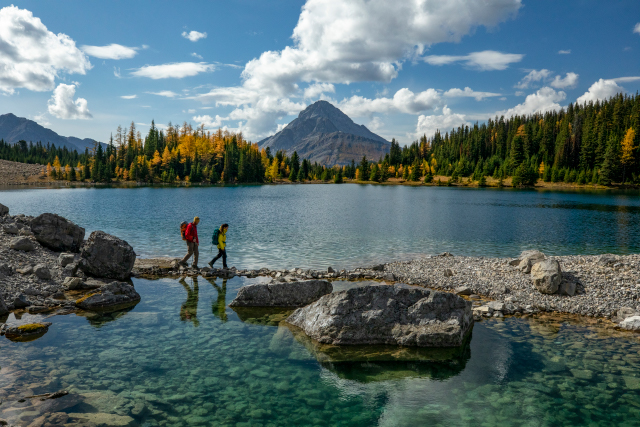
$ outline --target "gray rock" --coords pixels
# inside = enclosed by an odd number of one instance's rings
[[[24,294],[20,293],[14,298],[13,303],[14,308],[18,309],[27,307],[31,305],[27,298]]]
[[[621,308],[617,310],[617,311],[614,317],[613,315],[612,321],[618,323],[630,317],[636,316],[640,315],[640,312],[631,307],[621,307]]]
[[[21,236],[25,236],[29,237],[34,236],[34,235],[29,228],[25,227],[25,228],[20,229],[18,233]]]
[[[61,253],[58,258],[58,262],[63,269],[65,267],[73,262],[74,262],[74,255],[71,253]]]
[[[78,252],[82,244],[85,233],[85,229],[58,215],[50,213],[43,213],[31,221],[31,230],[35,236],[38,242],[52,250],[57,251],[65,251]]]
[[[132,247],[125,241],[116,237],[100,231],[94,231],[82,247],[81,254],[82,259],[81,264],[81,269],[86,273],[93,276],[113,279],[124,280],[129,278],[135,262],[136,255]]]
[[[244,286],[239,290],[235,299],[231,302],[230,306],[235,307],[301,307],[311,303],[317,300],[324,295],[331,293],[334,290],[330,282],[319,280],[309,280],[307,281],[281,282],[261,283]]]
[[[335,270],[331,267],[330,266],[327,268],[327,272],[330,273],[335,273]]]
[[[379,264],[371,267],[371,270],[376,271],[384,271],[384,264]]]
[[[52,276],[50,271],[45,264],[37,264],[33,269],[33,273],[39,278],[45,280],[50,280]]]
[[[389,272],[384,274],[383,279],[386,281],[390,281],[392,282],[396,280],[396,278],[394,274]]]
[[[9,325],[4,329],[5,335],[9,338],[28,337],[30,336],[41,335],[47,332],[49,327],[53,324],[50,322],[41,322],[24,325]]]
[[[18,234],[19,230],[15,223],[11,223],[3,226],[3,231],[8,234],[12,234],[14,235]]]
[[[452,277],[453,275],[453,271],[450,269],[446,269],[443,271],[444,277]]]
[[[544,294],[552,294],[557,292],[562,281],[562,273],[559,262],[551,258],[532,265],[534,266],[531,269],[531,277],[534,287],[540,292]]]
[[[0,204],[0,216],[8,215],[9,213],[9,208],[6,206],[2,204]]]
[[[28,252],[36,250],[36,246],[32,240],[27,237],[16,237],[11,240],[10,247],[11,249],[23,251]]]
[[[96,310],[101,311],[111,309],[115,309],[136,303],[140,300],[140,295],[135,291],[134,287],[125,282],[113,282],[101,287],[95,292],[86,297],[80,299],[76,301],[76,305],[81,308],[87,310]]]
[[[620,322],[618,326],[622,329],[633,331],[640,331],[640,315],[636,315],[636,316],[629,317]]]
[[[473,325],[471,303],[454,294],[434,291],[419,287],[402,284],[390,285],[372,285],[350,289],[326,295],[310,305],[296,310],[286,321],[300,328],[311,338],[323,344],[344,345],[362,345],[377,344],[428,347],[455,347],[461,345]]]
[[[611,254],[602,254],[604,255],[600,255],[597,259],[597,263],[600,265],[607,266],[611,266],[615,264],[619,261],[619,257],[615,255]]]
[[[558,292],[561,295],[571,296],[575,296],[576,292],[577,284],[573,281],[571,281],[563,280],[560,285]]]
[[[440,257],[453,257],[454,255],[448,252],[444,252],[438,255]]]
[[[16,270],[18,273],[23,275],[32,274],[33,272],[33,266],[29,265],[27,265]]]
[[[77,277],[68,277],[64,279],[63,285],[69,290],[77,290],[84,289],[84,284],[82,279]]]
[[[517,265],[523,273],[529,274],[533,265],[545,259],[545,255],[541,252],[536,250],[528,250],[522,252],[519,258],[521,262]]]
[[[472,294],[472,290],[468,287],[466,286],[460,286],[456,288],[455,288],[454,292],[458,295],[470,295]]]
[[[486,306],[490,308],[494,311],[503,311],[505,308],[505,304],[501,302],[497,301],[491,301],[487,303]]]
[[[0,294],[0,316],[6,315],[9,311],[2,297],[1,292]]]

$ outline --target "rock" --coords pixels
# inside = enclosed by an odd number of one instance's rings
[[[636,316],[629,317],[625,319],[618,324],[618,327],[622,329],[634,331],[640,331],[640,315],[634,315]]]
[[[453,272],[452,270],[447,268],[448,269],[445,269],[443,273],[444,273],[444,277],[451,277],[453,276]]]
[[[485,305],[494,311],[503,311],[505,307],[505,304],[501,302],[497,301],[490,301]]]
[[[53,324],[49,322],[41,322],[39,323],[34,323],[22,325],[9,325],[9,327],[5,329],[5,336],[10,339],[23,338],[38,336],[42,335],[47,332],[49,327]]]
[[[20,293],[14,298],[13,303],[14,308],[18,309],[27,307],[31,305],[31,304],[27,299],[27,298],[24,294]]]
[[[465,286],[460,286],[456,288],[455,288],[454,292],[458,295],[470,295],[472,294],[472,290],[469,287]]]
[[[27,228],[23,228],[19,230],[18,234],[21,236],[31,237],[35,235]]]
[[[75,258],[73,254],[71,253],[61,253],[58,258],[58,262],[60,266],[64,268],[65,267],[70,264],[74,262]]]
[[[640,312],[631,307],[622,307],[616,311],[615,316],[612,317],[612,321],[618,323],[626,319],[627,318],[635,316],[640,315]]]
[[[32,274],[33,272],[33,266],[29,265],[22,267],[16,270],[18,273],[23,275]]]
[[[0,293],[0,317],[9,313],[9,311]]]
[[[523,273],[529,274],[533,265],[545,259],[545,255],[543,253],[536,250],[528,250],[522,252],[519,258],[521,262],[517,265]]]
[[[604,255],[600,255],[597,259],[597,263],[600,265],[605,266],[611,266],[615,264],[619,261],[619,257],[615,255],[611,254],[602,254]]]
[[[327,272],[330,273],[335,273],[335,271],[330,265],[327,269]]]
[[[518,258],[516,259],[511,259],[513,260],[509,261],[509,265],[514,266],[518,266],[520,264],[521,260]]]
[[[453,257],[454,255],[448,252],[444,252],[438,255],[440,257]]]
[[[125,282],[114,282],[101,287],[95,292],[91,293],[84,297],[76,300],[76,306],[86,310],[95,310],[102,311],[112,309],[116,309],[136,303],[140,300],[140,295],[135,291],[134,287]]]
[[[371,270],[376,271],[384,271],[384,264],[379,264],[371,267]]]
[[[49,249],[60,252],[65,251],[78,252],[84,239],[85,229],[58,215],[50,213],[43,213],[31,221],[31,230],[35,236],[36,240]]]
[[[384,274],[383,279],[386,281],[390,281],[392,282],[396,280],[396,278],[394,274],[389,272]]]
[[[563,280],[560,285],[558,292],[560,295],[575,296],[576,292],[576,282],[572,281]]]
[[[301,307],[311,303],[317,300],[324,295],[331,293],[334,290],[330,282],[319,280],[308,280],[306,281],[282,282],[261,283],[244,286],[239,290],[235,299],[231,302],[230,306],[235,307]]]
[[[552,294],[557,292],[562,281],[562,273],[559,262],[550,258],[533,265],[531,269],[531,277],[534,287],[540,292],[544,294]]]
[[[81,278],[73,277],[68,277],[64,279],[63,285],[69,290],[79,290],[84,289],[84,284]]]
[[[309,337],[323,344],[342,345],[369,345],[374,344],[431,347],[456,347],[462,344],[473,324],[471,303],[454,294],[434,291],[419,287],[402,284],[390,285],[372,285],[354,288],[326,295],[308,306],[298,309],[288,318],[287,322],[302,329]]]
[[[27,252],[34,251],[36,247],[33,241],[27,237],[16,237],[11,240],[10,247],[11,249],[23,251]]]
[[[43,280],[50,280],[52,276],[50,271],[45,264],[37,264],[33,269],[33,273],[39,278]]]
[[[27,312],[31,314],[34,314],[46,312],[51,310],[51,308],[44,306],[30,306],[29,308],[28,306]]]
[[[19,230],[17,226],[15,224],[11,223],[12,224],[7,224],[3,226],[3,231],[8,234],[12,234],[14,235],[18,234]]]
[[[81,423],[72,423],[75,425],[85,425],[96,426],[122,427],[135,425],[135,420],[129,416],[118,415],[106,413],[70,413],[67,415],[71,418],[76,419]]]
[[[125,241],[116,237],[100,231],[94,231],[82,247],[81,254],[82,259],[81,266],[82,270],[88,274],[93,276],[120,280],[125,280],[129,278],[136,259],[136,255],[132,247]]]
[[[0,216],[8,215],[9,213],[9,208],[6,206],[2,204],[0,204]]]

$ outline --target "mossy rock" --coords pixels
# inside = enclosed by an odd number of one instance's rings
[[[9,327],[5,332],[6,337],[12,341],[17,341],[21,342],[30,341],[34,340],[44,335],[48,331],[48,327],[53,323],[47,322],[41,322]]]

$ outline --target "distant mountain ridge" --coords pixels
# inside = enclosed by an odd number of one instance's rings
[[[14,144],[21,140],[34,143],[39,142],[46,146],[47,143],[53,144],[57,147],[66,147],[71,150],[76,150],[80,153],[85,151],[85,148],[93,148],[95,140],[88,138],[82,139],[74,137],[64,137],[51,130],[40,125],[34,121],[24,118],[18,117],[11,113],[0,115],[0,138],[9,143]]]
[[[301,112],[299,116],[278,133],[259,142],[261,148],[270,147],[271,151],[284,150],[290,156],[295,150],[301,158],[306,158],[312,161],[327,165],[346,164],[353,160],[358,161],[365,155],[372,160],[376,160],[388,153],[390,148],[390,143],[378,135],[372,132],[363,125],[357,125],[345,114],[327,101],[317,101]]]

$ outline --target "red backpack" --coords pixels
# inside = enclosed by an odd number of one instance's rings
[[[182,240],[186,240],[186,235],[185,235],[188,223],[185,221],[183,221],[180,225],[180,232]]]

